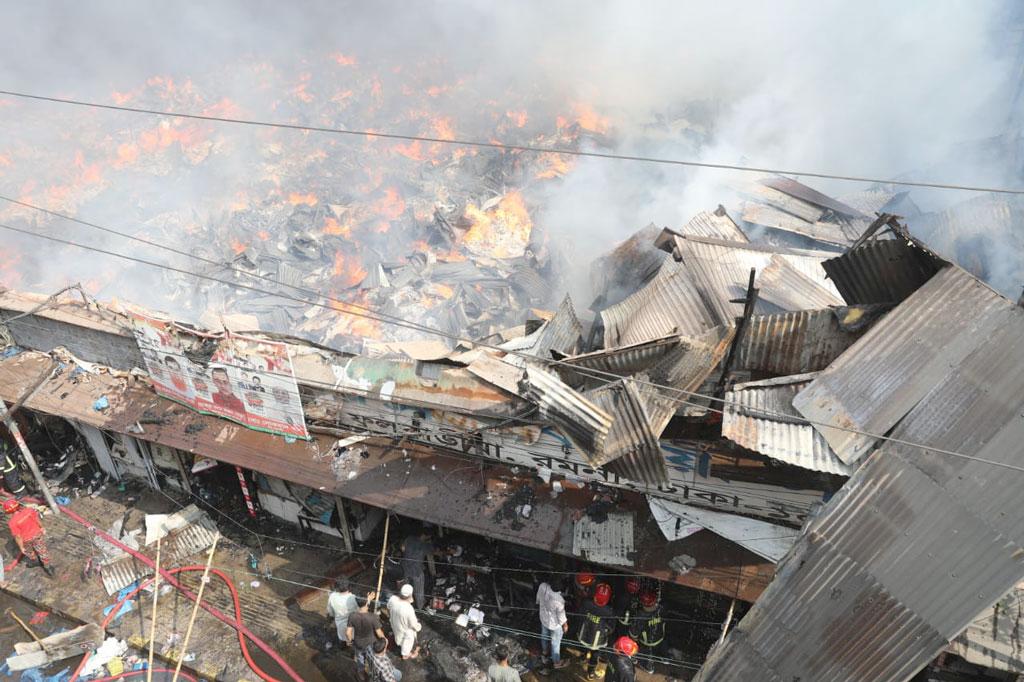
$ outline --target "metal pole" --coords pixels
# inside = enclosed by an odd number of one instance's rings
[[[733,616],[736,600],[732,598],[727,615],[723,624],[721,634],[715,646],[720,646],[725,641]]]
[[[151,682],[154,653],[154,647],[156,623],[158,598],[160,581],[161,551],[161,538],[157,538],[157,549],[155,565],[155,572],[153,585],[154,591],[148,654],[147,675],[147,682]]]
[[[374,610],[375,614],[379,612],[382,583],[385,565],[385,557],[388,541],[390,519],[390,515],[386,510],[386,519],[384,532],[384,536],[380,558],[380,565],[377,586],[376,604]]]
[[[0,398],[0,416],[17,444],[34,477],[39,488],[51,510],[55,513],[59,513],[59,508],[51,492],[47,486],[33,456],[30,451],[16,423],[8,410],[4,401]]]
[[[216,547],[220,537],[218,532],[215,537],[209,553],[199,588],[185,636],[178,658],[172,682],[177,682],[190,638],[196,616],[201,604],[204,590],[208,579],[208,575],[213,559]]]

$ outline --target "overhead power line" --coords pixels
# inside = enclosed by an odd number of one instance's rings
[[[267,295],[277,296],[341,313],[370,319],[387,324],[411,328],[448,339],[521,357],[530,361],[538,361],[548,365],[560,365],[569,367],[576,372],[592,378],[606,378],[615,381],[625,378],[611,372],[590,368],[583,368],[563,360],[540,358],[520,351],[504,349],[494,345],[465,338],[440,330],[395,319],[389,320],[377,315],[349,310],[340,310],[335,306],[317,301],[312,301],[238,282],[233,282],[205,274],[96,247],[66,239],[0,223],[1,229],[80,248],[129,261]],[[1016,471],[1024,472],[1024,467],[1008,463],[995,461],[945,449],[843,426],[801,418],[800,423],[824,427],[915,448],[927,452],[933,452]],[[717,402],[728,405],[724,399],[649,381],[632,378],[634,383],[669,392]],[[725,410],[693,402],[684,398],[664,396],[674,402],[698,407],[725,415]],[[371,308],[333,299],[318,292],[317,297],[335,301],[346,306],[376,312]],[[793,416],[767,410],[758,410],[761,414],[780,417],[792,420]],[[70,218],[75,222],[83,222]]]
[[[571,156],[731,171],[775,175],[783,175],[866,183],[937,189],[983,192],[1018,195],[1024,194],[1024,189],[989,187],[951,183],[887,179],[866,176],[835,174],[813,171],[754,166],[650,156],[546,147],[491,141],[433,137],[366,130],[339,128],[229,117],[118,105],[4,90],[0,90],[0,95],[32,100],[131,113],[300,131],[405,141],[416,141],[468,147],[546,154],[562,154]]]

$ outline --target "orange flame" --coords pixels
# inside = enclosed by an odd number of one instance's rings
[[[412,160],[419,161],[423,161],[424,159],[421,142],[417,140],[407,144],[397,144],[393,146],[394,151],[403,156]]]
[[[117,105],[125,105],[133,99],[134,95],[129,92],[124,93],[116,91],[112,91],[111,96],[114,101]]]
[[[331,235],[340,235],[347,238],[351,237],[352,226],[351,221],[347,219],[344,223],[340,223],[335,217],[326,217],[322,230],[324,234]]]
[[[524,127],[528,121],[528,116],[526,110],[514,111],[511,110],[506,112],[506,117],[518,128]]]
[[[581,129],[600,134],[604,134],[608,132],[610,125],[608,118],[600,115],[589,105],[584,103],[575,103],[573,106],[573,122],[579,125]],[[565,117],[559,116],[556,120],[558,128],[564,128],[569,124],[569,120]]]
[[[248,245],[238,240],[233,238],[231,241],[231,247],[233,251],[236,255],[240,255],[247,249]]]
[[[357,261],[354,266],[348,265],[344,253],[339,249],[335,254],[333,272],[334,277],[340,278],[344,286],[349,287],[357,285],[366,277],[367,273]]]
[[[352,66],[357,64],[357,58],[353,55],[346,55],[340,52],[335,52],[329,56],[338,64],[342,66]]]
[[[453,128],[451,119],[448,117],[438,117],[431,121],[433,133],[436,138],[448,140],[455,138],[455,133]]]
[[[289,194],[287,201],[290,205],[298,205],[303,204],[309,206],[315,206],[318,202],[317,197],[312,193],[302,194],[293,192]]]
[[[540,156],[539,160],[542,167],[535,175],[535,179],[549,179],[564,176],[570,171],[573,165],[570,159],[564,155],[552,153],[547,153]]]
[[[389,220],[393,220],[397,219],[403,215],[406,209],[406,203],[396,187],[389,187],[384,189],[384,196],[374,202],[373,209],[375,212]]]
[[[528,210],[520,193],[515,191],[506,194],[496,206],[484,211],[470,204],[466,206],[465,216],[473,223],[470,228],[463,236],[462,242],[470,250],[496,258],[509,258],[522,256],[528,243],[532,230],[532,223]]]

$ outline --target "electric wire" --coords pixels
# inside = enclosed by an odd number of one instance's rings
[[[326,127],[218,116],[109,104],[5,90],[0,90],[0,94],[16,98],[106,110],[202,121],[370,138],[425,142],[467,147],[545,154],[559,154],[580,157],[732,171],[750,173],[784,175],[854,182],[938,189],[986,192],[1015,195],[1024,194],[1024,189],[1002,188],[949,183],[886,179],[872,177],[711,162],[553,147],[546,147],[490,141],[435,137],[364,130]]]

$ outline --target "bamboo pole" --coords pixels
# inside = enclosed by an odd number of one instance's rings
[[[390,514],[386,512],[386,519],[382,547],[381,551],[380,566],[377,585],[376,602],[374,613],[378,613],[380,608],[380,597],[381,593],[383,576],[385,567],[385,558],[388,542],[390,518]]]
[[[211,547],[203,574],[186,633],[178,658],[172,682],[177,682],[182,664],[185,656],[196,616],[200,607],[203,594],[219,537],[219,533],[214,536],[214,541]]]
[[[152,673],[154,654],[154,648],[158,598],[160,582],[161,550],[161,538],[157,538],[157,550],[155,564],[155,571],[153,587],[154,591],[148,652],[147,675],[147,682],[152,682]]]

